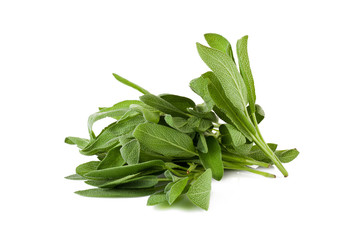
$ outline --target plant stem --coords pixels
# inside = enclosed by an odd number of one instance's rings
[[[225,168],[226,169],[238,170],[242,170],[250,172],[267,177],[271,178],[275,178],[277,177],[273,174],[268,173],[257,170],[246,166],[243,166],[230,163],[227,162]]]
[[[263,139],[262,141],[262,137],[258,136],[261,134],[259,133],[258,132],[257,136],[252,136],[253,140],[259,148],[263,151],[266,156],[270,158],[275,165],[286,178],[288,175],[288,173],[278,158],[274,153],[269,147]]]
[[[257,165],[262,167],[266,167],[266,168],[270,167],[270,164],[258,161],[250,158],[239,156],[238,156],[231,154],[231,155],[225,152],[223,152],[222,155],[223,160],[227,161],[234,162],[242,163],[246,165]]]

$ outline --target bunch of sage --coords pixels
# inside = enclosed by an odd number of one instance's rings
[[[191,89],[203,99],[204,103],[198,104],[186,97],[170,94],[156,95],[116,74],[113,76],[120,82],[141,92],[140,100],[126,100],[106,108],[101,108],[88,119],[89,138],[67,137],[65,143],[77,145],[82,155],[95,156],[96,159],[77,166],[76,173],[65,178],[75,180],[85,180],[85,183],[96,188],[75,192],[83,196],[96,197],[130,197],[149,196],[147,204],[152,205],[163,203],[172,204],[182,195],[201,208],[207,210],[209,206],[211,183],[212,178],[218,181],[222,179],[225,170],[242,170],[268,177],[275,178],[274,174],[264,172],[259,168],[266,168],[274,164],[285,177],[289,175],[282,164],[292,161],[299,153],[296,149],[284,150],[277,150],[277,144],[266,143],[257,125],[266,117],[263,110],[256,102],[254,82],[249,62],[247,47],[247,35],[238,40],[236,47],[238,62],[237,68],[230,43],[219,34],[205,34],[205,38],[210,48],[197,43],[198,54],[211,70],[190,82]],[[114,122],[107,126],[97,136],[93,130],[93,123],[107,117],[113,118]]]

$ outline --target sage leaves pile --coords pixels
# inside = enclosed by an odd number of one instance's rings
[[[101,108],[88,119],[89,138],[67,137],[64,142],[78,146],[82,155],[93,156],[90,162],[78,165],[74,174],[65,178],[73,180],[83,180],[93,188],[76,192],[77,194],[90,197],[130,197],[149,196],[147,204],[154,205],[162,203],[172,204],[183,194],[194,204],[203,209],[208,210],[212,178],[220,182],[226,170],[242,170],[267,177],[274,178],[273,174],[265,172],[263,168],[275,165],[285,177],[289,175],[283,165],[295,159],[299,153],[296,149],[284,150],[277,150],[277,144],[266,143],[257,125],[265,118],[264,110],[257,104],[253,77],[250,67],[247,49],[247,35],[236,43],[237,66],[230,43],[223,37],[217,34],[204,34],[209,47],[197,43],[197,49],[201,58],[211,70],[190,82],[191,89],[203,99],[204,103],[198,104],[186,97],[170,94],[155,95],[135,84],[115,74],[115,78],[122,83],[137,90],[143,94],[139,100],[126,100],[106,108]],[[93,131],[93,123],[107,117],[113,118],[114,122],[106,127],[97,136]]]

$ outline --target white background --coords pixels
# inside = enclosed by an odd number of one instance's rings
[[[178,1],[112,1],[0,1],[0,23],[1,183],[0,239],[186,239],[213,239],[359,239],[359,143],[360,38],[359,27],[360,19],[358,1]],[[72,174],[77,165],[92,158],[80,155],[75,147],[63,143],[65,136],[87,137],[86,118],[99,107],[108,106],[125,99],[137,99],[139,94],[117,82],[110,73],[115,72],[137,83],[155,94],[172,93],[188,96],[200,101],[188,86],[189,81],[208,70],[196,52],[195,42],[206,43],[202,35],[208,32],[221,33],[233,43],[245,34],[249,35],[249,52],[257,93],[257,102],[265,109],[266,117],[260,127],[267,141],[279,143],[279,149],[297,147],[301,153],[295,161],[286,165],[290,177],[284,179],[273,169],[279,178],[269,179],[241,172],[227,174],[221,182],[213,181],[209,212],[179,204],[171,208],[147,207],[146,198],[126,199],[102,199],[79,197],[73,191],[89,188],[85,183],[65,180],[64,176]],[[99,131],[103,125],[98,124],[94,127]]]

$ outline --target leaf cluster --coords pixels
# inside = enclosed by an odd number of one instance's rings
[[[285,176],[288,174],[281,164],[291,162],[299,153],[296,149],[284,150],[277,150],[277,145],[265,142],[257,126],[265,117],[264,111],[256,102],[255,89],[247,52],[247,35],[237,42],[238,67],[237,67],[230,43],[223,37],[217,34],[204,34],[210,48],[197,43],[199,55],[212,71],[207,72],[190,82],[190,88],[203,99],[203,103],[197,104],[189,98],[172,94],[155,95],[115,73],[114,77],[120,82],[141,92],[140,100],[126,100],[105,108],[101,108],[88,119],[89,138],[67,137],[64,142],[77,146],[81,154],[92,157],[91,161],[76,166],[76,173],[65,178],[73,180],[83,180],[93,188],[75,192],[80,195],[90,197],[132,197],[149,196],[147,205],[166,204],[172,205],[182,194],[200,208],[207,210],[209,205],[212,178],[220,182],[226,170],[241,170],[273,178],[275,175],[259,170],[258,167],[267,168],[274,163]],[[96,122],[107,117],[115,120],[96,135],[92,128]]]

